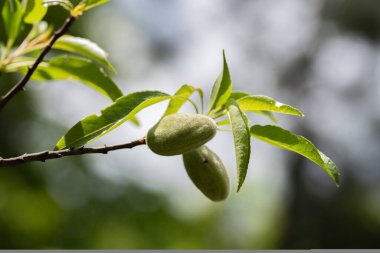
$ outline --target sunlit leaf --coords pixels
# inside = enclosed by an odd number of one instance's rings
[[[2,10],[2,15],[5,28],[5,31],[8,38],[7,45],[7,49],[11,48],[19,33],[21,29],[23,12],[22,13],[22,8],[20,2],[17,0],[6,0]]]
[[[278,121],[276,117],[274,116],[272,112],[263,110],[248,110],[249,112],[259,114],[268,117],[272,122],[277,123]],[[231,96],[230,94],[230,99],[234,99],[238,101],[240,99],[244,97],[246,97],[250,96],[250,94],[242,91],[232,91]]]
[[[210,98],[210,105],[209,112],[225,104],[228,100],[230,96],[232,89],[232,85],[229,71],[224,51],[223,52],[223,68],[222,72],[217,79],[213,86]]]
[[[6,52],[7,50],[4,44],[0,41],[0,69],[1,71],[3,64],[2,66],[3,62],[2,62],[6,56]]]
[[[276,126],[269,125],[265,126],[257,125],[251,126],[250,132],[252,136],[261,140],[269,143],[275,146],[289,150],[297,153],[309,159],[324,169],[329,176],[330,176],[337,186],[339,186],[340,180],[340,174],[338,169],[331,159],[329,158],[315,147],[311,142],[302,136],[293,133],[289,131]]]
[[[219,126],[232,124],[231,123],[231,122],[229,118],[227,119],[221,120],[215,123]]]
[[[140,92],[132,93],[118,99],[111,105],[102,110],[100,115],[91,115],[83,119],[74,125],[58,142],[55,147],[55,150],[81,147],[92,140],[105,134],[116,128],[118,126],[128,120],[133,119],[136,114],[143,109],[149,106],[167,99],[171,98],[169,95],[158,91],[144,91]]]
[[[273,114],[273,113],[269,111],[255,110],[251,110],[248,112],[250,112],[262,115],[268,117],[272,122],[277,123],[277,119],[276,118]],[[239,91],[232,91],[230,98],[233,99],[238,100],[244,97],[248,97],[250,94],[245,92]]]
[[[237,166],[238,176],[238,184],[237,191],[239,191],[244,182],[247,173],[251,150],[250,143],[250,134],[248,125],[247,118],[244,113],[239,107],[235,100],[231,99],[228,103],[228,113],[231,123],[232,128],[235,147],[236,162]]]
[[[165,112],[163,116],[165,116],[176,113],[188,99],[194,92],[195,90],[195,88],[191,86],[187,85],[183,85],[175,94],[172,99],[171,99]]]
[[[201,106],[201,111],[203,115],[204,112],[204,94],[202,89],[201,88],[197,88],[196,91],[197,91],[200,98]]]
[[[242,110],[247,111],[251,111],[255,112],[259,110],[262,111],[270,111],[285,114],[289,114],[299,116],[303,116],[302,112],[300,110],[289,105],[284,104],[273,99],[269,97],[260,95],[249,95],[251,96],[246,96],[241,98],[237,100],[237,102]]]
[[[27,0],[26,3],[26,5],[24,13],[24,22],[26,23],[33,24],[41,20],[45,15],[47,11],[47,7],[44,5],[43,4],[43,0]]]
[[[86,4],[85,10],[88,10],[95,7],[103,4],[109,2],[109,0],[86,0],[84,1]]]
[[[15,57],[17,58],[13,59],[12,63],[4,65],[4,71],[7,72],[15,72],[20,70],[20,68],[30,66],[35,62],[35,58],[31,57]]]
[[[53,31],[53,26],[49,26],[47,22],[43,21],[39,21],[39,22],[34,23],[32,28],[27,36],[24,41],[25,44],[26,42],[26,47],[22,47],[22,50],[20,51],[20,55],[25,55],[27,54],[31,55],[35,55],[36,58],[39,54],[38,50],[41,50],[46,47],[49,43],[50,38]],[[31,54],[28,53],[34,52]]]
[[[110,98],[110,99],[115,100],[122,96],[122,92],[118,87],[112,80],[105,72],[105,71],[96,64],[90,60],[75,56],[62,55],[54,58],[47,63],[41,64],[33,74],[32,79],[39,81],[53,80],[60,79],[71,79],[79,81],[91,87]]]
[[[229,98],[232,99],[237,100],[243,97],[249,96],[250,94],[245,92],[239,91],[232,91]]]
[[[272,112],[268,111],[254,110],[250,111],[250,112],[265,116],[269,118],[273,123],[277,123],[278,121],[277,119]]]
[[[53,48],[62,50],[74,53],[81,54],[81,55],[96,61],[104,65],[109,70],[113,73],[117,72],[111,64],[108,59],[108,54],[101,48],[95,43],[87,39],[68,35],[64,35],[55,42]]]
[[[51,33],[52,33],[53,27],[48,25],[49,24],[45,21],[39,21],[34,23],[33,22],[33,26],[26,38],[26,41],[30,41],[29,42],[37,38],[38,37],[37,41],[41,41],[46,40],[50,37]],[[34,46],[36,45],[32,45],[28,44],[27,48],[29,48]],[[24,49],[23,52],[27,51],[29,51]]]
[[[132,117],[129,121],[134,125],[136,126],[140,126],[140,122],[139,121],[136,117]]]

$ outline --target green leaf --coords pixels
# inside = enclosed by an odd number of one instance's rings
[[[106,3],[110,1],[108,0],[85,0],[86,4],[85,10],[88,10],[95,7]]]
[[[83,119],[74,125],[58,142],[55,147],[56,150],[81,147],[92,140],[104,135],[114,129],[121,124],[128,120],[134,119],[134,116],[143,109],[149,106],[167,99],[171,98],[169,95],[158,91],[143,91],[141,92],[132,93],[118,99],[111,105],[102,110],[100,116],[95,115],[91,115]]]
[[[48,39],[50,37],[53,30],[53,27],[48,25],[49,24],[45,21],[39,21],[34,23],[32,28],[29,33],[25,39],[26,42],[29,42],[35,39],[37,39],[37,41],[44,41],[46,40],[47,42],[43,43],[37,43],[37,44],[36,46],[33,42],[34,45],[29,44],[27,49],[25,48],[22,52],[22,54],[25,54],[26,52],[30,52],[30,48],[38,47],[37,45],[44,44],[43,45],[43,47],[47,46],[48,43]]]
[[[276,123],[278,122],[276,118],[273,114],[272,112],[259,110],[250,110],[250,112],[266,116],[267,117],[273,122]],[[230,94],[230,99],[233,99],[238,100],[244,97],[248,97],[250,94],[245,92],[239,91],[232,91],[231,96]]]
[[[35,62],[35,58],[33,57],[28,57],[20,56],[13,59],[12,63],[6,64],[3,69],[6,72],[15,72],[20,70],[20,68],[30,66]]]
[[[246,115],[244,113],[239,107],[235,100],[231,99],[228,104],[228,114],[231,122],[232,128],[235,147],[235,151],[237,167],[238,175],[238,184],[237,191],[239,191],[244,182],[247,173],[251,150],[250,143],[250,134]]]
[[[213,110],[225,104],[228,100],[230,96],[232,89],[232,85],[229,71],[224,51],[223,52],[223,68],[222,72],[217,79],[212,89],[210,100],[210,106],[208,115]]]
[[[4,23],[5,29],[6,34],[8,38],[7,44],[7,48],[10,49],[15,41],[20,32],[22,23],[21,24],[23,14],[21,5],[19,1],[17,0],[6,0],[2,10],[2,15]]]
[[[171,99],[165,112],[163,116],[163,117],[168,115],[176,113],[194,92],[196,90],[194,87],[187,85],[183,85],[175,94],[172,99]]]
[[[107,74],[106,74],[104,70],[90,60],[75,56],[62,55],[52,59],[47,63],[41,64],[33,74],[32,79],[38,81],[54,80],[59,79],[71,79],[79,81],[86,84],[91,87],[113,100],[113,101],[122,96],[122,92]]]
[[[108,54],[101,48],[95,43],[87,39],[68,35],[64,35],[55,42],[53,48],[62,50],[74,53],[81,54],[81,55],[96,61],[105,66],[109,70],[113,73],[116,73],[116,71],[107,58]]]
[[[223,119],[225,120],[221,120],[215,123],[219,126],[226,125],[232,124],[231,123],[230,119]]]
[[[7,51],[6,53],[7,50],[4,44],[0,41],[0,70],[2,70],[3,66],[3,60],[5,59],[6,55]]]
[[[268,111],[259,111],[261,110],[253,111],[255,110],[251,111],[250,112],[262,115],[268,117],[273,123],[277,123],[278,121],[277,119],[272,112]]]
[[[197,91],[200,98],[201,106],[201,111],[203,115],[204,112],[204,94],[202,89],[201,88],[197,88],[196,91]]]
[[[255,112],[260,111],[269,111],[276,112],[284,114],[289,114],[297,116],[304,116],[300,110],[289,105],[284,104],[273,99],[269,97],[260,95],[253,95],[249,96],[243,97],[237,100],[237,102],[242,110],[247,111],[251,111]]]
[[[272,122],[276,123],[278,122],[276,118],[273,114],[272,112],[259,110],[251,110],[250,112],[262,115],[268,117]],[[250,94],[245,92],[239,91],[232,91],[231,96],[230,94],[230,99],[233,99],[238,100],[244,97],[248,97]]]
[[[72,10],[74,6],[73,5],[70,1],[71,0],[43,0],[43,5],[47,7],[49,6],[53,6],[58,5],[62,7],[68,11],[70,11]]]
[[[47,7],[43,5],[43,0],[27,0],[26,3],[26,5],[24,13],[24,22],[26,23],[33,24],[41,20],[45,15],[47,11]]]
[[[129,121],[134,125],[136,126],[140,126],[140,122],[139,121],[136,117],[132,117]]]
[[[232,99],[237,100],[243,97],[249,96],[250,94],[245,92],[239,91],[232,91],[229,98]]]
[[[278,147],[286,149],[297,153],[309,159],[318,165],[325,170],[328,175],[330,176],[337,186],[339,186],[340,180],[340,174],[338,169],[331,159],[329,158],[315,147],[311,142],[302,136],[297,135],[289,131],[276,126],[269,125],[265,126],[257,125],[253,125],[250,130],[252,136],[261,140],[269,143]]]

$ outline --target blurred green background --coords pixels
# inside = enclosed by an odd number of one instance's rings
[[[203,88],[208,95],[222,65],[222,49],[225,49],[235,89],[266,95],[302,109],[306,117],[279,116],[279,124],[311,140],[338,165],[342,174],[342,187],[336,188],[322,170],[304,158],[253,139],[252,158],[245,185],[239,193],[235,193],[236,182],[234,153],[231,134],[222,132],[208,145],[222,157],[231,178],[231,196],[222,203],[212,203],[195,188],[187,177],[180,157],[159,157],[145,147],[113,152],[107,155],[92,155],[32,163],[17,167],[0,169],[0,248],[95,249],[261,249],[356,248],[380,248],[380,71],[380,2],[375,0],[315,0],[311,1],[295,0],[158,1],[150,0],[128,1],[114,0],[87,13],[72,26],[71,34],[91,38],[110,53],[110,58],[118,70],[115,80],[125,93],[148,89],[157,89],[172,93],[184,83]],[[45,83],[29,83],[26,91],[19,94],[0,114],[0,156],[5,157],[50,149],[69,127],[88,114],[96,113],[110,102],[84,85],[69,81],[56,81]],[[89,146],[121,143],[141,137],[159,118],[165,107],[165,103],[145,110],[139,116],[141,127],[126,124]],[[58,28],[68,14],[56,6],[49,9],[46,19]],[[1,95],[21,77],[2,74],[0,78]],[[253,123],[270,124],[265,118],[252,117]],[[191,106],[183,109],[191,112]]]

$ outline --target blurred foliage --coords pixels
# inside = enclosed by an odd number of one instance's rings
[[[168,200],[164,194],[154,193],[128,182],[124,184],[115,183],[99,176],[92,170],[83,158],[76,157],[50,161],[46,164],[40,163],[33,163],[13,168],[0,168],[0,248],[58,248],[93,249],[97,248],[118,249],[159,249],[196,249],[207,248],[218,249],[239,247],[248,249],[253,247],[274,248],[380,248],[380,221],[368,210],[365,197],[370,186],[360,182],[348,172],[355,169],[349,157],[340,166],[345,177],[340,189],[327,197],[317,196],[305,180],[304,175],[308,165],[301,156],[293,156],[288,161],[290,195],[290,203],[284,207],[285,216],[281,218],[284,223],[268,224],[267,242],[257,242],[258,238],[253,234],[248,242],[239,244],[228,239],[221,231],[221,227],[225,226],[223,209],[213,209],[203,216],[192,220],[178,218],[169,207]],[[0,114],[0,154],[5,157],[40,150],[31,150],[27,137],[32,131],[27,127],[36,123],[47,130],[46,138],[50,138],[50,128],[58,132],[61,128],[38,115],[31,105],[34,98],[27,92],[21,92]],[[380,34],[380,17],[378,13],[380,2],[372,0],[357,1],[353,0],[326,1],[321,16],[344,30],[355,33],[376,44]],[[300,87],[312,55],[305,55],[295,61],[283,75],[284,87]],[[45,19],[59,27],[68,14],[60,8],[50,8]],[[0,90],[1,94],[17,81],[19,76],[0,74]],[[86,33],[86,27],[80,26],[86,22],[77,22],[71,30],[71,34],[80,36]],[[311,137],[313,133],[305,126],[298,133]],[[271,237],[272,233],[279,233],[279,239],[275,236]],[[0,29],[0,40],[5,36]]]
[[[363,0],[359,2],[354,0],[340,0],[336,1],[327,1],[322,12],[323,17],[333,22],[343,29],[352,32],[356,33],[363,37],[373,41],[378,42],[380,38],[380,17],[378,13],[379,4],[378,1],[370,0]]]
[[[294,195],[288,211],[288,225],[280,248],[293,249],[317,248],[344,249],[370,249],[379,248],[380,244],[377,238],[380,233],[380,221],[368,212],[368,205],[363,197],[368,193],[368,189],[363,185],[356,181],[352,174],[346,175],[345,182],[340,189],[338,193],[328,198],[318,198],[310,189],[302,178],[302,173],[307,165],[303,159],[296,158],[289,161],[292,168],[294,169],[290,177],[290,184],[293,188]],[[349,172],[350,165],[347,163],[342,165]]]

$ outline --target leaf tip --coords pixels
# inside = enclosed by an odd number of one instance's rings
[[[240,190],[243,184],[243,182],[239,182],[239,184],[238,184],[236,192],[238,193]]]
[[[340,173],[338,172],[337,174],[333,175],[333,180],[335,184],[335,185],[338,189],[340,186]]]
[[[228,66],[226,58],[225,50],[223,49],[222,53],[223,51],[223,60],[224,66],[228,71]]]
[[[327,171],[329,175],[335,184],[337,188],[338,187],[340,186],[340,172],[338,168],[330,158],[328,158],[327,165],[327,166],[329,170]],[[324,156],[326,156],[323,153],[321,154]]]
[[[113,65],[109,64],[108,63],[107,67],[110,72],[115,75],[117,74],[117,71]]]

